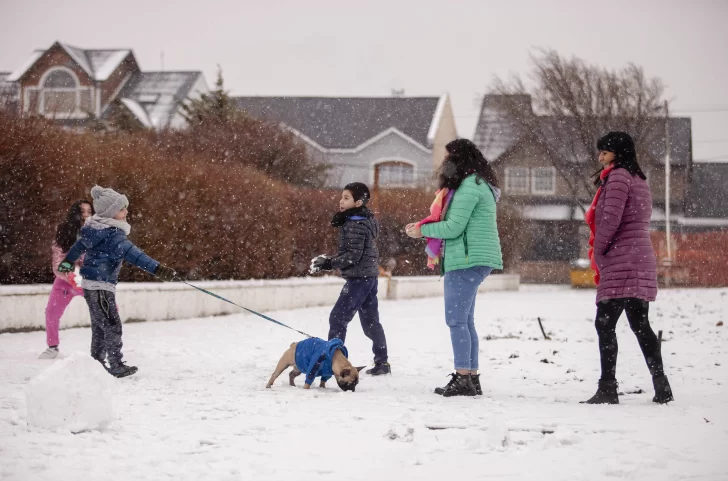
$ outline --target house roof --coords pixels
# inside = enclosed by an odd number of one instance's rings
[[[51,48],[57,44],[88,74],[90,78],[96,81],[106,81],[129,54],[133,53],[128,49],[83,49],[59,42],[56,42]],[[20,80],[36,62],[48,50],[35,50],[21,67],[12,73],[9,80],[14,81]]]
[[[717,218],[728,219],[728,163],[693,163],[692,172],[685,199],[685,217],[702,218]]]
[[[121,91],[119,97],[127,108],[146,126],[149,122],[154,128],[165,127],[177,112],[180,105],[193,93],[192,89],[202,76],[202,72],[196,71],[165,71],[161,72],[138,72],[129,80]]]
[[[486,95],[483,100],[479,119],[473,139],[489,160],[496,160],[517,145],[526,134],[517,123],[504,114],[514,106],[519,110],[524,112],[520,115],[533,115],[530,95],[505,96],[501,95]],[[575,162],[590,157],[591,153],[587,152],[579,139],[575,119],[571,117],[538,116],[537,119],[542,133],[550,140],[549,145],[557,150],[558,154]],[[671,164],[689,164],[692,157],[691,118],[670,118],[670,142]],[[665,150],[665,138],[663,130],[656,130],[652,142],[648,147],[649,155],[664,164]],[[656,118],[652,120],[662,128],[663,119]]]
[[[301,133],[320,146],[327,149],[353,149],[386,130],[394,128],[423,146],[429,146],[428,135],[432,124],[437,121],[436,114],[440,97],[244,97],[236,97],[237,106],[252,116],[264,119],[283,123]]]
[[[0,108],[2,107],[2,103],[9,101],[13,102],[18,100],[19,96],[19,91],[18,84],[14,82],[8,81],[7,78],[12,74],[9,72],[0,72]]]

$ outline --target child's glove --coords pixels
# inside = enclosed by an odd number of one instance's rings
[[[155,272],[155,276],[164,281],[169,282],[174,280],[177,274],[174,270],[164,265],[160,264]]]
[[[309,273],[314,275],[322,270],[332,270],[332,262],[330,257],[325,255],[320,255],[311,260],[311,263]]]
[[[68,261],[65,257],[61,263],[60,263],[58,267],[58,271],[61,273],[68,273],[73,271],[74,269],[74,264],[69,261]]]

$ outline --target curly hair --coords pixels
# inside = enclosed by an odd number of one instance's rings
[[[440,166],[437,171],[439,188],[457,189],[465,178],[473,174],[479,176],[476,180],[479,184],[481,179],[484,180],[493,186],[498,188],[498,179],[492,167],[485,158],[481,152],[472,141],[465,139],[457,139],[448,143],[445,148],[448,154]]]

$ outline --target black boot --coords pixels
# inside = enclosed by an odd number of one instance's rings
[[[387,362],[376,362],[373,368],[366,371],[366,375],[367,374],[374,376],[387,374],[391,374],[391,365]]]
[[[476,389],[472,382],[470,374],[465,375],[454,373],[450,381],[445,388],[437,388],[435,391],[436,394],[440,394],[445,397],[458,396],[473,396],[477,395]]]
[[[478,395],[482,395],[483,393],[480,382],[479,378],[480,374],[471,374],[471,379],[474,386],[476,390],[476,394]]]
[[[456,378],[456,374],[452,373],[451,375],[450,373],[451,378],[447,385],[444,387],[439,387],[435,388],[434,392],[439,395],[443,395],[446,390],[450,388],[450,386],[454,383]]]
[[[138,368],[134,366],[128,366],[123,362],[119,362],[118,364],[112,365],[108,368],[108,372],[115,377],[119,378],[126,377],[132,375],[138,371]]]
[[[660,376],[653,377],[653,383],[655,394],[653,398],[653,402],[663,404],[667,403],[674,400],[670,385],[666,376],[664,374]]]
[[[592,404],[619,404],[618,393],[617,389],[618,383],[614,380],[599,380],[598,388],[594,396],[586,401],[582,401],[581,403]]]

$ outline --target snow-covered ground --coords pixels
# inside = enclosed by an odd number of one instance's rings
[[[355,393],[343,393],[336,387],[306,391],[288,386],[285,373],[270,391],[263,388],[280,355],[299,335],[256,317],[244,315],[125,325],[125,359],[141,369],[135,376],[114,381],[114,421],[106,430],[75,433],[27,427],[25,394],[29,381],[53,362],[35,359],[44,347],[44,332],[0,335],[0,479],[29,480],[133,479],[216,480],[401,480],[410,475],[415,479],[652,480],[728,480],[728,333],[716,323],[728,321],[728,289],[698,290],[662,290],[650,313],[654,328],[664,330],[663,356],[677,401],[665,406],[653,405],[651,380],[634,337],[624,317],[617,328],[621,347],[617,373],[623,393],[620,406],[590,406],[577,403],[593,395],[598,377],[598,353],[593,325],[593,292],[558,288],[522,286],[521,291],[480,294],[475,317],[481,338],[482,398],[443,398],[432,393],[433,388],[446,383],[452,360],[441,298],[380,303],[381,315],[388,336],[393,376],[362,379]],[[273,313],[276,318],[315,335],[326,336],[329,307]],[[370,346],[356,320],[351,324],[347,345],[354,364],[365,364],[371,357]],[[61,353],[88,350],[90,330],[74,329],[61,332]],[[553,340],[543,340],[535,317],[540,316]]]

